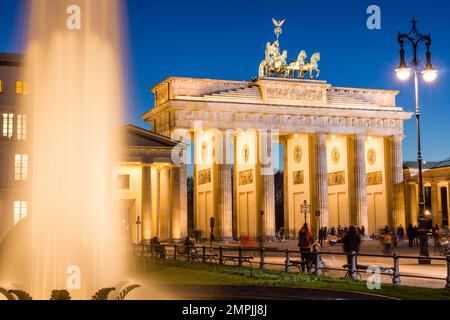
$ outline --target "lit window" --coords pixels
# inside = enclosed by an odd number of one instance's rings
[[[0,80],[0,94],[4,93],[3,92],[3,80]]]
[[[16,94],[23,94],[23,81],[16,81]]]
[[[20,95],[23,94],[28,94],[28,82],[24,81],[16,81],[16,94]]]
[[[130,176],[128,175],[118,175],[117,178],[117,188],[120,189],[124,190],[125,189],[130,189]]]
[[[13,130],[14,114],[10,114],[4,113],[3,116],[3,126],[2,137],[7,139],[11,139],[13,135]]]
[[[27,216],[27,201],[14,201],[14,225],[15,225]]]
[[[24,181],[28,180],[28,168],[29,162],[28,155],[24,154],[16,154],[15,157],[15,180],[18,181]]]
[[[17,140],[26,140],[27,138],[27,116],[25,115],[17,115]]]

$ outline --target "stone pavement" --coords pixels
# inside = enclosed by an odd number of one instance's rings
[[[447,266],[445,261],[433,261],[431,265],[419,265],[417,259],[402,259],[400,261],[400,276],[402,285],[437,288],[444,288],[446,283],[445,280],[447,276]],[[343,248],[341,243],[334,246],[326,244],[321,248],[322,258],[325,263],[325,267],[343,270],[328,270],[326,275],[336,277],[345,277],[345,271],[341,268],[346,262],[346,256],[332,253],[343,253]],[[282,253],[276,253],[266,252],[265,257],[266,269],[284,270],[285,255]],[[275,241],[266,242],[264,247],[283,250],[288,249],[296,252],[292,254],[291,260],[299,260],[297,242],[292,240],[279,242]],[[393,267],[393,258],[389,257],[358,257],[358,264],[367,265]],[[375,240],[368,240],[362,242],[360,254],[383,254],[380,242]],[[391,254],[396,253],[402,256],[419,256],[419,247],[408,248],[407,241],[397,247],[392,247]],[[434,243],[430,240],[429,247],[431,257],[444,258],[439,255],[440,250],[434,247]],[[254,256],[253,267],[259,267],[259,254],[255,252],[249,252],[243,254],[249,254]],[[213,243],[214,246],[239,246],[239,243]],[[382,283],[392,283],[392,278],[388,276],[382,276]],[[361,271],[361,279],[365,280],[369,275]],[[298,269],[292,267],[291,271],[298,272]],[[427,279],[422,277],[441,278],[439,279]],[[227,254],[238,254],[236,252]]]

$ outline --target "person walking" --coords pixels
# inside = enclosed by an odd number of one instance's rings
[[[413,247],[414,243],[414,228],[412,224],[409,224],[408,228],[407,229],[407,234],[409,247]]]
[[[405,231],[402,225],[400,225],[397,229],[397,231],[398,241],[402,244],[404,239]]]
[[[414,227],[414,233],[413,231],[414,237],[414,245],[417,245],[415,246],[419,245],[419,230],[416,224]]]
[[[305,267],[308,266],[308,270],[310,269],[309,265],[311,264],[312,257],[311,250],[313,242],[313,236],[309,228],[307,223],[305,223],[299,232],[299,240],[298,245],[300,249],[300,253],[302,265],[302,272],[305,272]]]
[[[384,230],[382,235],[383,253],[386,254],[390,254],[390,251],[392,243],[392,234],[389,227],[387,225]]]
[[[359,234],[358,234],[355,226],[350,226],[350,227],[348,231],[345,235],[343,239],[343,244],[344,252],[347,253],[347,262],[350,266],[352,262],[352,252],[358,253],[360,248],[361,242],[361,238]]]
[[[440,229],[438,225],[434,225],[436,226],[434,227],[432,233],[435,245],[435,247],[439,247],[440,243],[439,244]]]

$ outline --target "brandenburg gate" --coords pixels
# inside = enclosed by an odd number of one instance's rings
[[[283,22],[275,21],[277,40],[267,44],[265,56],[259,67],[259,77],[250,81],[237,81],[175,77],[169,77],[154,87],[155,107],[142,117],[150,123],[154,132],[191,144],[193,148],[193,159],[185,154],[184,163],[194,163],[194,228],[200,230],[206,238],[210,232],[210,217],[216,220],[216,238],[227,240],[245,235],[271,238],[275,237],[275,202],[274,169],[276,161],[280,158],[284,159],[284,225],[287,237],[294,238],[305,221],[301,208],[305,200],[311,207],[307,215],[307,221],[314,228],[356,225],[365,227],[368,234],[376,233],[381,227],[405,225],[402,146],[404,122],[413,116],[395,104],[398,91],[335,87],[325,81],[314,79],[319,74],[318,65],[320,54],[312,54],[310,62],[305,62],[306,51],[300,52],[297,60],[288,65],[286,52],[280,52],[279,41]]]

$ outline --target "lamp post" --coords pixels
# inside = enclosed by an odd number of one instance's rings
[[[138,216],[136,222],[136,228],[137,236],[136,240],[139,245],[139,241],[140,227],[141,223],[140,216]]]
[[[430,35],[424,35],[417,30],[417,20],[413,17],[412,24],[412,30],[408,33],[398,33],[398,42],[400,46],[400,66],[396,69],[397,77],[401,80],[408,80],[411,74],[411,68],[405,63],[405,44],[410,44],[413,52],[413,58],[412,63],[414,70],[415,96],[416,112],[417,139],[418,149],[417,157],[419,173],[419,230],[420,252],[420,257],[429,257],[428,238],[425,223],[425,204],[423,186],[423,176],[422,172],[423,164],[421,145],[420,117],[419,90],[419,66],[420,62],[418,58],[418,48],[421,43],[425,43],[426,49],[426,66],[422,73],[424,81],[429,82],[433,82],[437,77],[438,70],[431,65],[431,53],[430,49],[432,41]],[[419,264],[431,264],[431,260],[426,258],[419,259]]]
[[[302,206],[301,204],[301,211],[304,215],[304,219],[306,225],[307,222],[307,213],[310,212],[310,205],[308,205],[306,200],[305,199]]]

